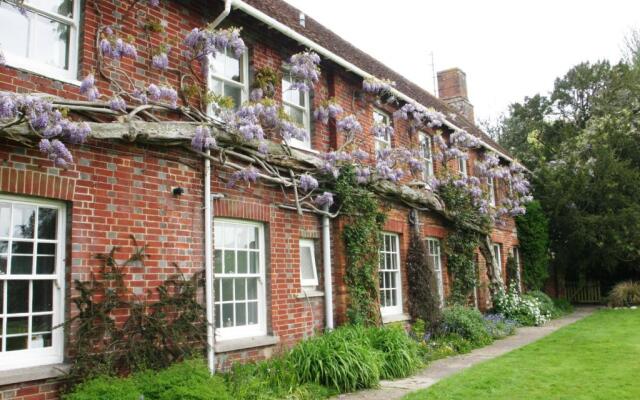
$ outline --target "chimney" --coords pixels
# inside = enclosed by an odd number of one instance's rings
[[[455,109],[463,116],[471,122],[475,124],[474,109],[468,98],[466,79],[466,74],[458,68],[454,68],[437,72],[438,87],[439,97],[446,103]]]

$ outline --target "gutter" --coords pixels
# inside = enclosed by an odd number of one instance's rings
[[[323,259],[324,300],[325,304],[325,326],[327,330],[333,330],[334,326],[333,313],[333,299],[332,278],[333,278],[331,262],[331,244],[330,223],[330,219],[328,215],[322,215],[322,243],[323,249],[322,253]],[[329,208],[327,205],[324,210],[329,213]]]
[[[319,54],[348,70],[364,78],[373,78],[374,76],[329,50],[299,33],[282,23],[252,6],[241,0],[226,0],[225,5],[228,1],[236,8],[266,24],[285,35],[297,41],[301,44],[315,51]],[[512,158],[479,138],[483,147],[492,151],[509,161],[513,162]],[[389,91],[396,97],[410,103],[422,104],[394,88]],[[456,130],[463,130],[446,119],[444,124],[451,129]]]

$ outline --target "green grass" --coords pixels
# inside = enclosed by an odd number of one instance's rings
[[[430,388],[407,395],[404,400],[452,400],[456,399],[525,400],[569,399],[574,400],[605,400],[640,399],[640,310],[602,310],[576,323],[561,329],[543,339],[490,361],[477,365],[438,383]]]

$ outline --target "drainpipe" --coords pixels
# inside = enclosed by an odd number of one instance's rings
[[[214,350],[215,340],[214,336],[215,312],[213,301],[214,297],[213,270],[213,251],[212,234],[213,229],[211,187],[211,163],[209,158],[204,158],[204,214],[205,244],[205,298],[207,322],[207,356],[209,369],[212,375],[215,373],[215,352]],[[206,155],[210,156],[210,151],[207,149]]]
[[[230,14],[232,2],[231,0],[225,0],[225,4],[224,9],[220,15],[207,27],[211,28],[215,28],[216,27]]]
[[[211,374],[215,374],[215,366],[216,362],[215,357],[215,321],[214,294],[213,257],[213,218],[212,205],[213,197],[211,194],[211,171],[210,150],[206,150],[207,157],[204,160],[204,239],[205,250],[204,252],[205,258],[205,299],[207,326],[207,354],[208,366]],[[231,8],[231,0],[225,0],[224,11],[209,25],[212,29],[216,27],[229,15]],[[218,194],[214,197],[219,198],[224,197]]]
[[[322,230],[323,252],[323,265],[324,287],[325,309],[326,329],[331,331],[334,327],[333,314],[332,278],[331,257],[331,246],[330,223],[330,219],[328,215],[323,215],[322,220]],[[325,206],[325,211],[328,212],[329,208]]]

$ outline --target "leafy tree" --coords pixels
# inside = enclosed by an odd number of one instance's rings
[[[529,289],[534,290],[538,290],[542,288],[548,276],[549,248],[549,226],[547,218],[539,202],[534,200],[526,206],[527,211],[526,214],[516,218],[516,222],[518,231],[518,236],[520,243],[520,251],[524,262],[523,279],[525,286]]]

